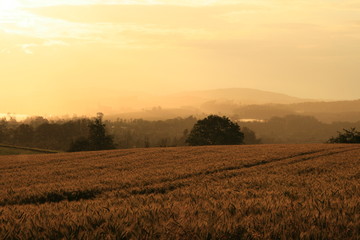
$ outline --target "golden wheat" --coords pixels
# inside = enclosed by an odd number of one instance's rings
[[[360,147],[355,145],[335,145],[316,144],[312,145],[273,145],[194,147],[139,149],[45,155],[0,156],[0,239],[360,239]]]

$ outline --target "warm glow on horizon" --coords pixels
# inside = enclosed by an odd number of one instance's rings
[[[312,1],[250,0],[201,0],[197,1],[159,0],[0,0],[0,113],[41,114],[83,114],[97,111],[112,112],[139,107],[146,101],[146,93],[164,95],[181,91],[224,88],[252,88],[283,93],[298,97],[324,99],[359,99],[360,31],[360,2],[356,0]]]

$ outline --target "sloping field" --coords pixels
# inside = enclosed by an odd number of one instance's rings
[[[44,149],[40,149],[24,147],[8,145],[0,144],[0,155],[13,155],[30,154],[49,153],[56,153],[56,151],[48,150]]]
[[[139,149],[45,155],[0,156],[0,239],[360,239],[360,146],[356,145],[274,145],[195,147]]]

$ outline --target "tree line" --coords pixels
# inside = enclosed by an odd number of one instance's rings
[[[0,143],[27,147],[31,147],[63,151],[67,151],[72,147],[76,148],[76,144],[81,147],[87,146],[88,150],[98,150],[94,146],[113,143],[113,147],[120,148],[167,147],[184,146],[189,144],[187,140],[194,126],[199,121],[195,117],[177,118],[167,120],[151,121],[139,119],[118,119],[114,121],[105,120],[101,119],[101,123],[93,125],[94,129],[92,134],[88,127],[95,123],[96,118],[80,118],[49,120],[42,117],[32,117],[23,121],[0,119]],[[339,122],[329,124],[323,123],[312,117],[291,115],[283,117],[275,117],[265,122],[240,123],[240,129],[243,135],[243,143],[247,144],[270,143],[324,143],[336,135],[338,130],[355,128],[360,129],[360,121],[355,123]],[[104,135],[102,139],[103,143],[95,144],[96,138],[96,134]],[[99,126],[103,126],[103,130]]]
[[[113,143],[118,148],[162,147],[179,146],[184,146],[187,135],[197,120],[193,117],[172,119],[161,121],[147,121],[140,119],[133,119],[127,120],[123,119],[119,119],[112,121],[105,120],[97,125],[92,123],[99,120],[88,118],[79,118],[51,120],[41,117],[33,117],[20,122],[13,119],[7,120],[4,118],[0,120],[0,143],[14,145],[64,151],[68,151],[72,147],[88,145],[89,149],[95,148],[90,146],[97,139],[90,136],[92,133],[96,134],[104,134],[103,130],[105,130],[108,136],[112,136]],[[91,126],[95,128],[93,131],[88,131]],[[104,128],[99,127],[102,123]]]
[[[274,117],[264,122],[253,122],[241,123],[241,127],[247,127],[255,131],[257,136],[261,138],[263,143],[270,144],[293,143],[324,143],[333,137],[338,135],[338,131],[342,131],[344,129],[360,129],[360,121],[354,122],[340,122],[324,123],[312,116],[294,115],[289,115],[282,117]]]
[[[114,121],[104,120],[99,115],[95,118],[79,118],[51,120],[41,117],[35,117],[29,118],[24,121],[0,119],[0,143],[21,146],[66,151],[75,151],[78,149],[99,150],[94,146],[109,145],[118,148],[136,148],[159,147],[172,147],[190,145],[186,141],[198,119],[192,116],[185,118],[177,118],[166,120],[150,121],[139,119],[118,119]],[[245,127],[241,129],[244,135],[244,142],[248,144],[255,144],[260,142],[253,131]],[[97,141],[102,141],[102,143],[94,143]]]

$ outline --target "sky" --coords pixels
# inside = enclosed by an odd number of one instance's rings
[[[144,93],[163,95],[183,91],[224,88],[252,88],[282,93],[303,98],[328,99],[360,99],[360,0],[195,0],[26,0],[0,0],[0,113],[35,114],[87,114],[98,111],[119,111],[129,108],[133,97],[145,97]]]

